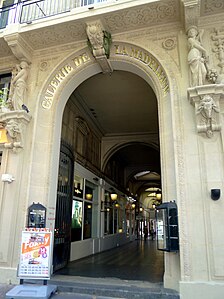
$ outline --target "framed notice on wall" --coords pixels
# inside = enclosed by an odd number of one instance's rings
[[[19,264],[18,271],[18,277],[22,279],[24,278],[37,279],[50,279],[51,271],[51,258],[52,234],[49,230],[45,229],[29,229],[22,232],[21,249]]]

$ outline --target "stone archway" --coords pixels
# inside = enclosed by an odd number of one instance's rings
[[[101,69],[91,55],[88,49],[83,49],[78,52],[70,56],[54,69],[43,88],[39,98],[40,105],[38,109],[36,118],[33,156],[42,154],[45,151],[43,177],[45,184],[42,188],[42,195],[49,210],[55,212],[57,180],[62,117],[64,108],[67,101],[72,92],[84,81],[90,77],[101,72]],[[153,89],[158,99],[159,121],[160,132],[162,165],[165,179],[163,185],[164,194],[172,194],[173,198],[178,198],[177,190],[183,196],[183,185],[170,189],[171,186],[180,184],[175,179],[180,171],[184,178],[184,168],[178,168],[178,161],[182,160],[182,153],[181,142],[177,147],[174,143],[174,134],[180,139],[181,129],[174,130],[173,125],[174,121],[173,118],[179,118],[179,112],[177,107],[174,112],[173,107],[177,101],[177,91],[172,94],[172,90],[178,90],[174,80],[170,81],[168,78],[172,76],[171,70],[168,77],[163,67],[153,55],[147,51],[139,47],[133,45],[122,43],[113,43],[112,48],[110,62],[112,66],[115,70],[122,70],[132,72],[143,78]],[[177,279],[172,278],[174,272],[179,274],[179,254],[172,258],[167,266],[164,279],[166,286],[177,289],[179,277],[176,275]],[[37,173],[43,164],[43,159],[38,166],[37,162],[32,164],[32,173]],[[54,220],[51,216],[47,220],[48,227],[53,228],[54,224]],[[32,201],[33,178],[31,178],[30,191],[30,201]],[[38,137],[41,133],[44,127],[45,133],[40,143]],[[170,161],[171,159],[175,162],[171,168]],[[167,137],[167,129],[170,133]],[[169,173],[169,178],[166,174]]]

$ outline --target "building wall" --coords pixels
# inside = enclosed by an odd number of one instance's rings
[[[39,95],[39,99],[33,99],[27,104],[33,111],[34,103],[39,101],[35,116],[34,132],[28,136],[33,136],[32,143],[32,156],[29,173],[30,173],[30,182],[28,188],[28,204],[42,197],[42,204],[46,205],[48,210],[55,210],[56,192],[58,160],[61,130],[62,112],[65,104],[69,96],[76,86],[84,80],[95,73],[99,73],[99,70],[90,54],[86,48],[72,55],[62,62],[51,74],[51,75],[46,83],[43,76],[36,76],[32,75],[33,78],[32,85],[36,90],[35,94]],[[61,83],[59,89],[54,96],[51,108],[45,107],[45,101],[44,97],[49,84],[55,76],[61,70],[63,66],[68,64],[81,55],[87,52],[88,60],[82,64],[83,71],[81,73],[79,66],[78,73],[74,65],[73,69]],[[112,62],[117,69],[127,70],[135,72],[140,75],[149,82],[153,79],[157,83],[153,86],[158,89],[158,98],[165,101],[169,94],[165,94],[160,88],[160,84],[154,72],[149,68],[145,70],[141,70],[141,61],[136,58],[136,67],[130,61],[131,57],[127,57],[127,62],[124,63],[125,58],[122,54],[117,58],[115,52],[111,56]],[[31,69],[32,74],[36,71],[40,72],[37,67],[38,63],[34,59]],[[47,225],[53,228],[53,221],[49,220],[50,216],[47,220]],[[19,235],[22,228],[22,224],[16,233]],[[19,214],[20,219],[24,219],[25,214]],[[131,49],[131,45],[127,44],[127,48]],[[151,76],[145,73],[147,70]],[[40,82],[36,81],[38,77]],[[45,154],[43,157],[43,151]]]
[[[62,125],[61,138],[68,144],[73,148],[75,159],[76,161],[82,163],[80,164],[86,165],[95,172],[100,173],[100,168],[101,146],[101,137],[91,122],[88,122],[88,116],[82,113],[76,104],[76,99],[74,95],[72,95],[66,104],[65,109],[63,114]]]
[[[171,25],[154,30],[149,28],[114,35],[110,60],[114,69],[132,71],[147,81],[153,87],[158,99],[162,174],[163,196],[165,201],[176,200],[178,206],[179,218],[180,253],[166,253],[164,283],[165,287],[179,289],[183,299],[196,298],[223,298],[224,270],[223,212],[224,208],[222,198],[214,202],[211,198],[211,189],[216,188],[223,190],[223,83],[215,84],[200,88],[194,88],[189,91],[188,67],[187,60],[188,49],[186,33],[181,28]],[[0,282],[15,281],[21,231],[26,222],[27,207],[33,202],[39,201],[46,206],[48,211],[55,211],[57,178],[62,117],[65,105],[71,93],[78,85],[91,76],[102,71],[86,46],[86,42],[82,41],[68,46],[62,45],[56,49],[52,48],[36,52],[31,61],[27,101],[32,119],[24,121],[24,139],[23,148],[17,150],[3,148],[3,164],[0,172],[13,174],[16,180],[8,184],[1,181],[0,200]],[[206,94],[213,94],[220,109],[218,123],[220,127],[209,137],[205,131],[200,132],[198,114],[196,109],[198,98]],[[210,23],[205,18],[200,24],[205,29],[204,38],[210,57],[210,64],[217,67],[219,59],[213,50],[215,46]],[[132,48],[142,53],[149,55],[163,68],[169,86],[169,90],[161,83],[159,75],[155,66],[144,63],[139,53],[133,58]],[[72,66],[51,96],[46,101],[46,95],[50,83],[66,65]],[[18,62],[12,54],[12,59],[1,60],[0,71],[10,70]],[[222,23],[217,18],[216,30],[222,30]],[[47,225],[53,229],[54,223],[48,216]],[[5,115],[1,115],[0,119],[4,121]]]

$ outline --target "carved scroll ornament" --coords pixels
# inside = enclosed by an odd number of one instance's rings
[[[197,121],[197,129],[199,133],[204,132],[209,138],[213,136],[213,132],[216,131],[220,131],[221,128],[219,122],[218,114],[220,110],[218,106],[215,102],[212,96],[208,95],[206,95],[202,97],[199,103],[195,106]]]
[[[24,140],[26,128],[27,124],[31,121],[31,116],[24,111],[11,111],[4,113],[0,114],[0,121],[1,127],[6,129],[7,134],[9,142],[5,143],[4,146],[6,148],[11,149],[15,152],[16,152],[24,147]]]
[[[110,53],[110,48],[112,41],[111,34],[103,29],[103,28],[100,21],[94,21],[96,22],[89,23],[87,24],[86,31],[88,38],[88,45],[93,55],[99,64],[102,69],[103,73],[111,73],[113,70],[111,65],[108,59],[109,59]]]
[[[204,133],[209,138],[213,137],[215,132],[221,131],[220,116],[220,109],[219,103],[224,92],[224,85],[218,84],[212,85],[206,85],[188,89],[188,93],[189,99],[191,103],[195,108],[196,124],[198,133]]]

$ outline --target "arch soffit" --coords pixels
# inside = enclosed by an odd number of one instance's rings
[[[102,164],[102,171],[104,171],[107,164],[110,158],[116,153],[120,150],[126,147],[133,145],[140,144],[138,145],[143,145],[147,147],[152,148],[157,151],[159,151],[159,149],[157,145],[152,143],[149,143],[141,141],[132,141],[128,142],[124,141],[123,143],[117,144],[108,150],[105,157],[104,158]]]

